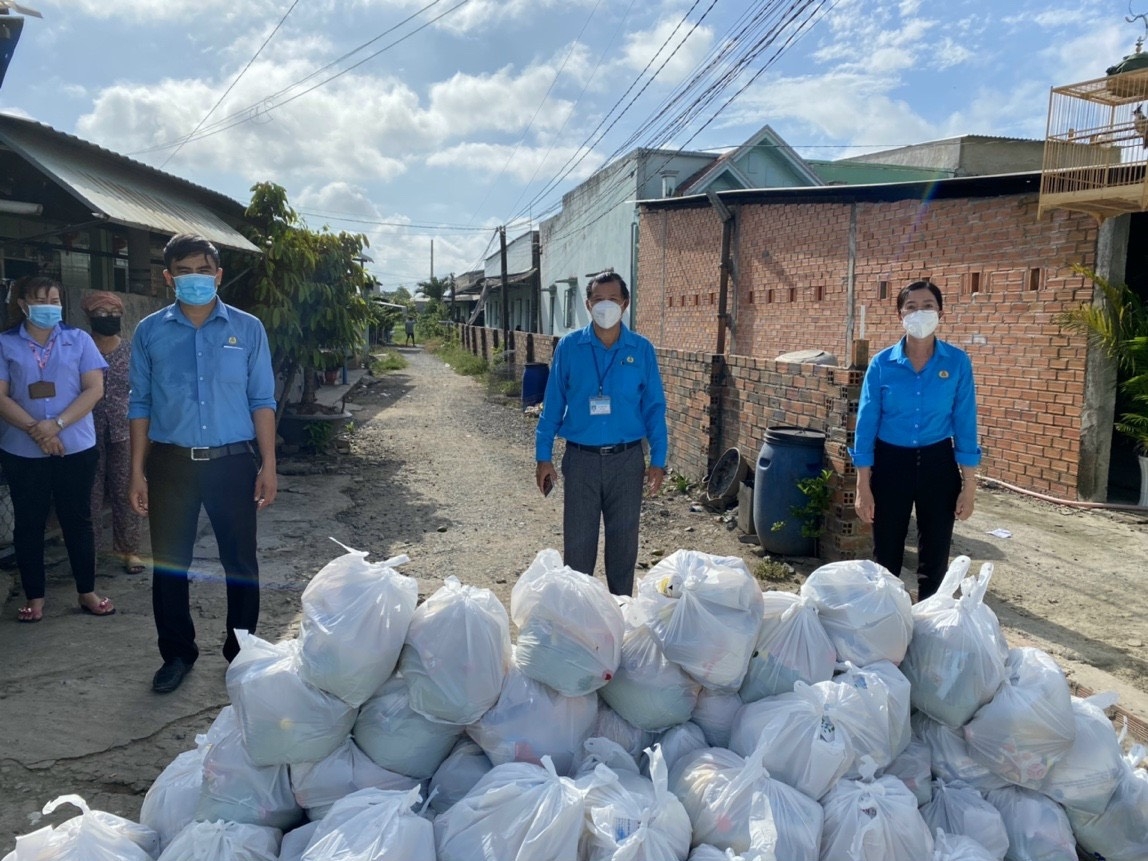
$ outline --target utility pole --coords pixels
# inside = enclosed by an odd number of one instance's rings
[[[509,338],[509,321],[507,256],[505,226],[498,227],[500,242],[501,286],[501,321],[503,350],[506,350]]]
[[[433,283],[434,277],[434,242],[433,237],[430,241],[430,278]]]

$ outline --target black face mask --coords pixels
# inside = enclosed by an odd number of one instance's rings
[[[122,318],[118,316],[109,316],[107,317],[90,317],[89,321],[92,331],[103,336],[112,336],[120,334]]]

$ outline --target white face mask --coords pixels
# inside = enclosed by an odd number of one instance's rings
[[[931,335],[937,327],[939,320],[939,313],[934,310],[921,310],[912,312],[904,316],[902,323],[906,332],[914,338],[923,339]]]
[[[594,322],[602,329],[610,329],[620,322],[623,313],[622,308],[619,304],[611,300],[604,300],[594,304],[591,308],[591,316]]]

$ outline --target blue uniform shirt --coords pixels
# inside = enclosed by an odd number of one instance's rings
[[[644,438],[649,441],[651,466],[665,468],[668,444],[665,397],[653,345],[648,340],[622,326],[618,340],[608,349],[600,342],[591,325],[563,336],[555,350],[544,396],[544,408],[536,430],[536,461],[551,461],[555,436],[583,445],[604,446],[631,442]],[[610,398],[609,415],[591,415],[590,400],[600,393]]]
[[[275,409],[274,378],[265,328],[257,318],[219,301],[199,329],[193,326],[176,303],[153,313],[140,322],[133,334],[130,373],[129,419],[148,418],[150,441],[189,447],[212,447],[255,439],[252,411],[262,408]]]
[[[905,351],[903,338],[898,343],[877,353],[865,374],[860,397],[854,447],[849,450],[856,467],[872,467],[876,440],[907,448],[925,447],[952,438],[954,445],[956,463],[962,466],[978,466],[982,457],[977,437],[977,412],[974,380],[971,361],[964,351],[939,339],[935,341],[934,354],[919,374],[915,371]]]
[[[27,334],[25,324],[0,334],[0,378],[8,382],[9,396],[36,420],[54,419],[71,404],[82,391],[81,376],[88,371],[106,368],[107,364],[88,332],[63,324],[57,324],[50,335],[48,343],[42,346]],[[0,448],[12,454],[29,458],[48,457],[23,429],[0,421]],[[73,454],[95,446],[95,428],[91,413],[60,431],[59,438],[66,454]],[[41,380],[54,382],[55,394],[52,398],[29,398],[27,385]]]

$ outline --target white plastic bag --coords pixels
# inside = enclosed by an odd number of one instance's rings
[[[737,692],[717,691],[703,688],[699,695],[695,708],[690,717],[690,721],[701,728],[709,745],[715,747],[729,747],[731,729],[736,716],[744,704]]]
[[[1003,861],[1009,848],[1009,839],[1000,812],[973,787],[961,782],[948,783],[939,779],[933,783],[931,800],[920,807],[920,813],[932,832],[942,830],[949,834],[958,834],[974,839],[984,847],[996,861]]]
[[[178,754],[160,774],[146,793],[140,812],[140,823],[154,830],[159,837],[159,850],[164,849],[185,826],[194,820],[202,786],[206,736],[200,734],[196,737],[197,749]]]
[[[558,776],[549,757],[544,757],[542,766],[526,763],[512,763],[496,766],[475,784],[472,791],[433,821],[437,861],[477,861],[482,858],[503,861],[569,861],[577,857],[579,839],[583,825],[583,797],[571,779]]]
[[[687,755],[675,767],[670,776],[670,787],[685,807],[693,824],[693,841],[741,853],[760,851],[788,861],[817,861],[822,830],[822,808],[815,801],[771,775],[762,764],[763,745],[746,760],[726,748],[710,748]]]
[[[63,804],[70,804],[81,810],[80,814],[56,826],[47,826],[16,838],[15,849],[5,857],[4,861],[151,861],[158,848],[158,836],[151,829],[107,812],[90,809],[82,797],[68,793],[51,800],[41,809],[44,815],[50,814]]]
[[[494,765],[517,761],[540,764],[543,755],[549,755],[560,774],[569,774],[575,757],[592,731],[598,716],[598,698],[596,694],[568,697],[523,674],[515,663],[506,674],[500,698],[482,717],[467,728],[467,733],[483,750]]]
[[[736,691],[742,684],[761,624],[763,603],[761,589],[741,558],[716,556],[696,551],[678,550],[657,563],[639,582],[634,608],[657,639],[665,655],[705,687]]]
[[[604,701],[599,699],[597,709],[597,717],[589,737],[601,737],[611,740],[627,751],[635,760],[641,755],[642,751],[654,743],[655,734],[634,726],[616,712]]]
[[[284,834],[281,843],[279,861],[301,861],[304,852],[319,824],[319,820],[307,823]]]
[[[362,706],[353,729],[353,739],[369,758],[382,768],[420,780],[430,777],[441,764],[465,729],[461,726],[435,721],[427,718],[412,708],[407,680],[401,675],[395,675],[384,684],[375,695]]]
[[[996,807],[1001,814],[1009,840],[1008,861],[1077,861],[1076,841],[1064,809],[1054,801],[1040,793],[1017,786],[1008,786],[985,793],[986,799]]]
[[[472,723],[497,701],[511,658],[509,618],[503,605],[490,589],[464,585],[452,575],[416,611],[408,630],[406,643],[400,656],[399,669],[409,684],[411,708],[431,720],[460,725]]]
[[[930,718],[922,712],[914,712],[910,721],[914,738],[920,740],[929,748],[932,770],[934,775],[947,781],[962,781],[973,786],[983,794],[989,790],[1007,786],[1008,782],[988,769],[978,761],[972,758],[961,729],[949,727]]]
[[[984,602],[993,570],[991,563],[985,564],[976,578],[964,578],[970,563],[968,556],[959,556],[951,564],[936,594],[912,606],[913,636],[901,669],[912,685],[912,702],[914,707],[948,726],[959,727],[968,722],[980,707],[990,701],[1004,680],[1005,641],[995,614]]]
[[[603,581],[565,566],[557,550],[547,549],[540,552],[514,585],[511,595],[511,617],[519,629],[516,645],[516,663],[526,676],[546,684],[566,696],[581,696],[599,689],[613,678],[620,662],[624,630],[622,612]]]
[[[282,833],[276,828],[232,822],[213,821],[190,823],[181,831],[159,857],[158,861],[263,861],[278,861]]]
[[[990,770],[1010,783],[1035,790],[1041,786],[1051,766],[1070,749],[1075,738],[1076,729],[1067,682],[1063,672],[1051,657],[1035,648],[1010,649],[1006,670],[1008,677],[989,703],[982,707],[963,729],[970,755]]]
[[[420,803],[420,790],[393,791],[368,788],[352,793],[334,804],[313,835],[303,855],[303,861],[380,861],[392,858],[407,861],[436,861],[432,826],[430,821],[415,813],[412,808]]]
[[[248,755],[234,707],[228,706],[221,710],[206,735],[201,793],[195,819],[208,821],[218,819],[274,827],[285,831],[297,824],[302,817],[302,811],[297,804],[291,789],[288,769],[285,765],[257,766]]]
[[[347,553],[331,561],[312,578],[302,594],[300,675],[306,682],[357,707],[367,700],[394,671],[417,603],[418,585],[414,579],[401,574],[394,568],[409,561],[408,556],[400,555],[379,563],[366,562],[367,553],[348,549]]]
[[[492,769],[493,765],[479,746],[467,736],[460,739],[432,777],[429,784],[429,803],[436,813],[443,813],[470,791],[480,778]]]
[[[890,661],[875,661],[863,667],[856,667],[847,662],[837,666],[843,671],[832,679],[833,683],[847,685],[858,693],[864,709],[838,712],[837,719],[847,725],[858,762],[867,757],[880,769],[886,768],[908,745],[911,737],[910,714],[910,682]],[[855,769],[845,776],[860,777]]]
[[[334,803],[345,796],[364,788],[403,791],[420,786],[419,780],[383,768],[376,764],[349,738],[327,758],[317,762],[295,764],[289,767],[291,784],[297,803],[306,811],[309,819],[322,819]]]
[[[635,770],[616,772],[605,765],[597,765],[592,775],[579,781],[580,787],[585,780],[585,832],[582,840],[581,861],[682,861],[689,851],[692,829],[690,818],[682,803],[669,791],[667,770],[659,748],[646,750],[650,768],[650,778],[640,777]]]
[[[600,690],[601,697],[620,715],[634,725],[646,730],[657,731],[688,720],[696,704],[701,686],[679,666],[667,658],[649,627],[634,620],[640,617],[631,601],[625,613],[626,627],[619,664],[611,681]]]
[[[672,771],[676,763],[687,754],[710,746],[701,728],[691,722],[685,722],[669,729],[662,733],[658,740],[667,766]]]
[[[932,760],[930,748],[925,742],[917,738],[912,738],[905,750],[882,772],[898,778],[914,793],[919,805],[925,804],[930,800],[932,791]]]
[[[839,779],[853,768],[856,762],[855,747],[848,728],[839,718],[846,712],[859,713],[864,707],[857,692],[851,687],[827,681],[808,686],[798,681],[794,691],[745,705],[735,718],[729,747],[738,754],[749,755],[765,741],[764,765],[774,777],[814,799],[821,799]]]
[[[333,695],[307,684],[299,675],[299,641],[288,641],[272,644],[240,629],[236,634],[241,650],[226,671],[227,689],[241,726],[247,751],[255,765],[267,766],[321,760],[336,749],[347,737],[355,721],[356,709]]]
[[[800,681],[810,684],[831,679],[837,658],[835,648],[818,618],[817,610],[810,598],[786,592],[768,591],[763,594],[763,619],[745,677],[739,691],[742,700],[747,703],[770,696],[793,691],[794,682]]]
[[[841,780],[823,799],[825,819],[821,848],[821,861],[837,861],[842,858],[851,861],[919,861],[932,858],[934,847],[932,835],[918,812],[915,796],[896,778],[885,776],[871,780]]]
[[[862,666],[880,660],[887,660],[898,665],[904,658],[913,630],[910,597],[901,581],[877,563],[867,560],[852,560],[829,563],[814,570],[801,586],[800,594],[811,599],[818,612],[819,619],[836,649],[839,660]]]
[[[1071,703],[1076,730],[1075,739],[1069,751],[1052,765],[1039,788],[1043,792],[1066,807],[1085,813],[1099,814],[1104,811],[1125,770],[1122,748],[1105,710],[1117,702],[1117,694],[1109,692],[1082,699],[1073,697]]]
[[[1085,848],[1109,861],[1144,861],[1148,856],[1148,778],[1143,771],[1125,768],[1104,811],[1097,815],[1070,808],[1066,810],[1068,818],[1079,842]]]
[[[996,857],[979,843],[971,838],[961,835],[950,835],[939,829],[935,832],[933,861],[996,861]]]

